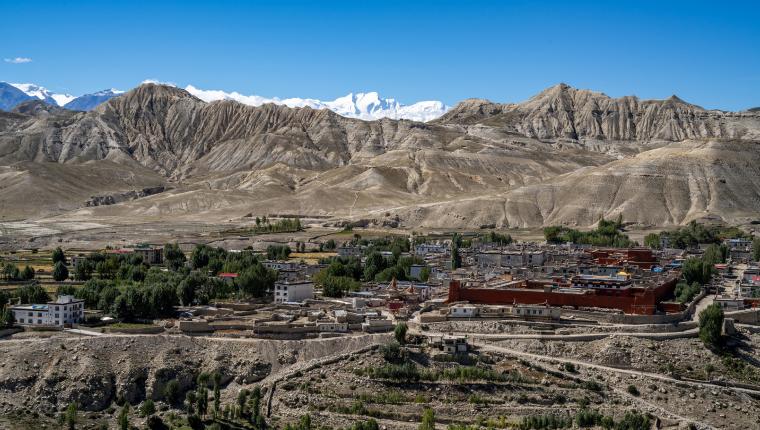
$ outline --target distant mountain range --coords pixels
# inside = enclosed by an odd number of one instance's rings
[[[314,109],[328,109],[344,117],[371,120],[386,118],[393,119],[403,119],[426,122],[439,117],[451,108],[440,101],[422,101],[407,105],[403,104],[392,98],[382,98],[377,92],[353,93],[329,101],[307,98],[269,98],[256,95],[246,95],[236,92],[227,92],[219,90],[205,90],[189,85],[184,90],[206,102],[222,100],[233,100],[251,106],[259,106],[270,103],[292,107],[310,107]],[[22,84],[0,82],[0,109],[9,111],[25,101],[39,99],[51,105],[79,111],[90,111],[102,103],[125,92],[115,89],[109,89],[76,97],[68,94],[54,93],[39,85],[27,83]]]
[[[270,103],[292,107],[310,107],[314,109],[328,109],[344,117],[368,120],[375,120],[383,118],[396,119],[405,119],[425,122],[439,117],[448,111],[450,107],[439,101],[421,101],[409,105],[405,105],[392,98],[382,98],[377,92],[353,93],[328,101],[306,98],[290,98],[286,99],[272,98],[267,98],[255,95],[248,96],[235,92],[230,93],[217,90],[203,90],[188,84],[185,90],[202,100],[209,102],[219,100],[233,100],[251,106],[259,106]]]
[[[327,109],[287,106],[290,101],[247,100],[256,107],[233,100],[204,101],[188,90],[166,85],[144,84],[83,113],[52,106],[39,99],[24,102],[9,112],[0,112],[0,217],[19,219],[63,216],[88,222],[126,222],[161,220],[197,222],[247,221],[251,214],[291,214],[327,222],[353,221],[365,225],[397,224],[408,228],[532,228],[550,225],[593,226],[602,216],[646,229],[706,219],[746,225],[760,221],[760,113],[707,110],[674,96],[660,100],[646,100],[631,96],[613,98],[601,93],[557,84],[520,103],[497,103],[480,99],[467,99],[438,118],[426,122],[386,119],[374,121],[347,118],[333,111],[385,112],[400,108],[371,94],[357,95],[333,102],[318,102]],[[154,187],[164,187],[164,192],[111,205],[91,207],[86,204],[94,196],[118,196]]]

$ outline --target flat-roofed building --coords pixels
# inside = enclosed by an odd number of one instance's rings
[[[314,296],[314,285],[312,282],[304,281],[299,282],[295,281],[275,282],[274,297],[274,303],[300,303],[308,299],[312,299]]]
[[[84,314],[84,300],[77,299],[70,295],[61,295],[54,301],[43,304],[28,304],[13,306],[11,308],[16,323],[25,326],[61,326],[74,324],[82,321]]]

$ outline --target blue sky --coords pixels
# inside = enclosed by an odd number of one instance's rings
[[[625,2],[367,1],[330,1],[98,2],[0,0],[0,59],[0,81],[33,82],[53,90],[76,95],[112,87],[128,89],[147,79],[266,96],[332,99],[352,91],[378,91],[407,103],[432,98],[451,104],[471,96],[505,102],[523,100],[558,81],[619,96],[633,94],[646,98],[663,98],[676,94],[688,101],[710,108],[738,110],[760,105],[760,2],[643,1]],[[24,63],[8,62],[16,57],[32,59]]]

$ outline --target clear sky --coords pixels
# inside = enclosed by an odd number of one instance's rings
[[[127,90],[146,79],[266,96],[330,99],[352,92],[375,90],[406,103],[433,98],[450,104],[474,96],[504,102],[524,100],[546,87],[561,82],[618,96],[634,94],[644,98],[663,98],[675,94],[688,101],[710,108],[737,110],[760,106],[760,1],[583,1],[565,2],[543,1],[502,2],[490,1],[249,1],[177,2],[45,1],[0,0],[0,81],[37,83],[55,91],[77,95],[111,87]]]

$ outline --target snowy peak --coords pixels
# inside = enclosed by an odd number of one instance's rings
[[[102,103],[112,98],[124,93],[124,91],[113,89],[108,89],[95,92],[96,93],[87,94],[74,98],[63,105],[66,109],[82,111],[90,111]]]
[[[20,90],[29,96],[33,97],[55,106],[63,106],[75,98],[76,97],[66,94],[54,93],[39,85],[28,83],[11,83],[9,84]]]
[[[206,102],[221,100],[233,100],[247,105],[258,106],[268,103],[283,105],[294,108],[305,107],[316,109],[328,109],[342,116],[366,120],[376,120],[384,118],[395,119],[403,119],[426,122],[438,118],[451,108],[440,101],[421,101],[406,106],[393,98],[382,98],[378,92],[363,92],[351,93],[330,101],[307,98],[289,98],[265,97],[257,95],[245,95],[238,92],[227,92],[219,90],[205,90],[189,85],[184,90]],[[68,94],[54,93],[39,85],[28,83],[11,83],[10,85],[27,96],[41,100],[51,105],[79,111],[90,111],[100,104],[125,92],[111,88],[76,97]],[[22,96],[7,94],[8,102],[2,105],[7,109],[11,109],[24,98]]]
[[[404,105],[392,98],[382,98],[377,92],[351,93],[331,101],[323,101],[316,99],[288,98],[290,99],[270,98],[254,95],[244,95],[237,92],[227,92],[219,90],[203,90],[188,84],[185,90],[202,100],[209,102],[217,100],[234,100],[247,105],[258,106],[267,103],[271,103],[295,107],[308,107],[316,109],[328,109],[342,116],[367,120],[375,120],[384,118],[397,119],[405,119],[417,121],[427,121],[438,118],[451,108],[440,101],[423,101],[408,105]]]

